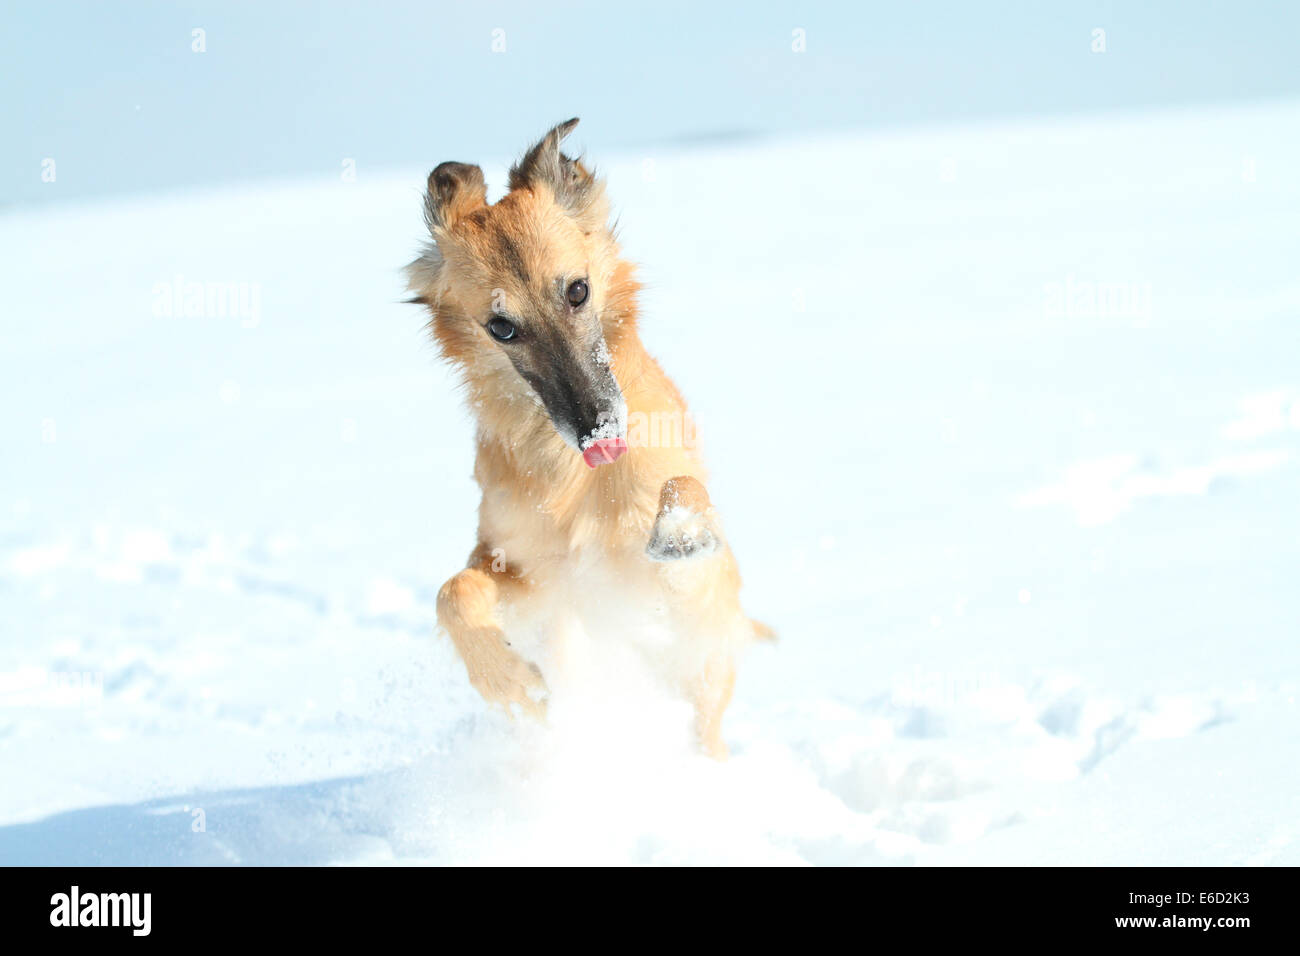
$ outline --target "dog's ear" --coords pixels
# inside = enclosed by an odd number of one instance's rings
[[[559,145],[580,121],[575,117],[554,127],[538,142],[509,170],[509,189],[533,189],[540,185],[550,188],[559,204],[579,219],[592,219],[591,225],[598,225],[605,215],[601,182],[578,161],[562,153]]]
[[[430,230],[450,228],[466,215],[486,205],[486,186],[482,171],[479,166],[457,162],[443,162],[429,174],[425,206],[425,218]]]

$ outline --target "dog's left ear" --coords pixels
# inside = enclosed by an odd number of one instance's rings
[[[509,170],[509,189],[535,189],[541,185],[552,190],[558,204],[584,223],[585,228],[595,228],[604,224],[607,214],[602,184],[581,162],[561,153],[560,144],[578,123],[579,119],[575,117],[554,127],[538,142]]]

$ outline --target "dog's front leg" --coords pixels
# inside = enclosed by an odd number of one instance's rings
[[[539,719],[545,715],[545,705],[535,696],[546,689],[539,670],[512,650],[498,620],[498,604],[526,586],[523,580],[509,570],[495,571],[485,546],[481,546],[471,558],[470,565],[447,581],[440,590],[437,599],[438,624],[447,632],[465,664],[471,684],[491,704],[498,705],[510,712],[511,704]]]
[[[728,752],[721,733],[722,717],[731,699],[735,677],[734,653],[739,641],[755,633],[755,624],[743,616],[738,597],[740,581],[735,561],[726,543],[717,517],[703,484],[690,475],[668,479],[661,489],[659,509],[646,550],[652,560],[661,563],[660,576],[684,636],[693,646],[685,658],[694,661],[691,672],[681,676],[694,706],[696,737],[704,753],[723,760]]]
[[[707,492],[702,483],[692,476],[678,476],[667,480],[661,488],[659,509],[646,551],[651,560],[665,562],[711,555],[723,545],[721,530]]]

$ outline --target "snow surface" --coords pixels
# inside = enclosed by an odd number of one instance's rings
[[[603,157],[628,252],[645,266],[644,336],[691,401],[752,614],[778,628],[781,641],[749,650],[725,730],[735,756],[721,766],[688,753],[684,710],[623,665],[598,665],[589,686],[554,701],[548,729],[512,723],[485,710],[434,622],[433,595],[473,545],[472,426],[403,293],[400,269],[418,248],[423,168],[343,182],[295,182],[10,211],[0,217],[4,296],[0,384],[0,863],[197,863],[708,862],[769,863],[1300,863],[1297,570],[1300,566],[1300,106],[1126,114]],[[184,289],[197,281],[212,295],[187,314]]]

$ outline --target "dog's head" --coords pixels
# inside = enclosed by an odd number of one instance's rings
[[[632,285],[608,224],[609,209],[602,184],[579,162],[561,153],[560,143],[579,121],[575,118],[553,128],[509,170],[509,193],[489,206],[483,174],[479,166],[445,161],[429,175],[425,211],[433,242],[408,269],[411,290],[434,311],[433,330],[445,356],[460,365],[478,399],[535,397],[559,435],[593,467],[616,459],[626,448],[626,405],[610,360]]]

